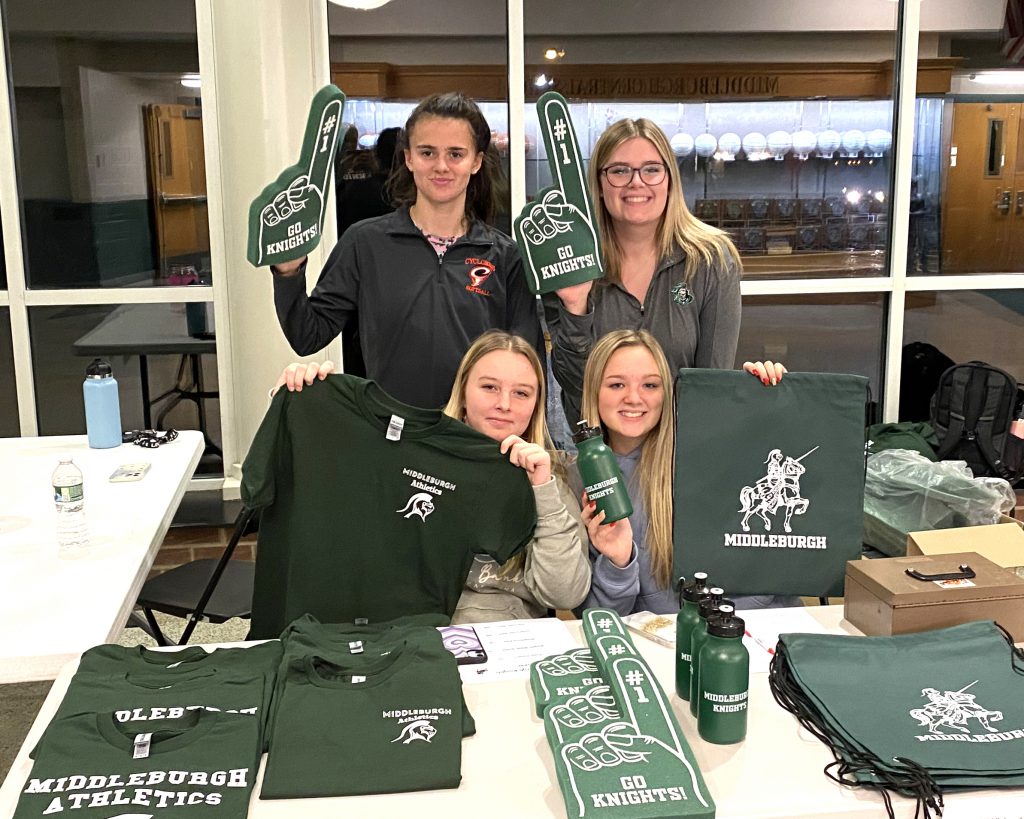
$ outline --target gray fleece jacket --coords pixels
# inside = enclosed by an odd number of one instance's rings
[[[737,258],[722,270],[699,264],[687,279],[685,259],[680,250],[661,260],[642,304],[620,284],[602,280],[595,283],[590,295],[587,314],[578,317],[566,311],[556,293],[544,295],[545,316],[552,339],[552,371],[563,391],[563,403],[570,426],[578,419],[584,368],[589,351],[600,337],[615,329],[644,329],[651,333],[664,349],[673,376],[683,367],[730,369],[734,367],[740,327],[741,302],[740,289],[741,266]]]

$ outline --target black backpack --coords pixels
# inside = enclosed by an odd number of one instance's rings
[[[940,439],[936,454],[940,460],[965,460],[975,476],[1001,477],[1013,483],[1024,475],[1024,440],[1009,434],[1010,423],[1014,420],[1018,395],[1018,385],[1014,378],[1004,371],[978,361],[951,366],[942,375],[931,403],[931,423]]]

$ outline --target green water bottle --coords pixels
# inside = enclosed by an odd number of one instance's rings
[[[700,651],[697,718],[699,735],[707,741],[716,744],[735,744],[745,739],[747,724],[749,676],[749,655],[742,641],[745,625],[743,620],[735,616],[733,606],[722,604],[717,615],[708,620],[706,641]]]
[[[698,618],[692,630],[690,648],[691,660],[689,702],[690,711],[693,716],[697,716],[698,685],[700,662],[700,651],[707,639],[707,623],[708,617],[717,612],[724,593],[723,589],[718,587],[712,587],[700,602],[698,608]]]
[[[706,572],[695,572],[693,581],[682,586],[681,591],[682,603],[677,617],[676,630],[675,688],[677,696],[684,700],[689,700],[690,694],[691,657],[690,653],[691,635],[699,616],[698,611],[699,602],[709,591]]]
[[[629,517],[634,511],[614,452],[605,444],[600,427],[589,427],[584,419],[577,424],[579,430],[572,436],[578,450],[577,465],[588,499],[596,503],[596,512],[605,511],[605,517],[602,524],[607,524]]]

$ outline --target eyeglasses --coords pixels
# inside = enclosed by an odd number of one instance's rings
[[[632,182],[634,175],[639,174],[640,179],[643,183],[651,186],[660,184],[665,178],[667,170],[666,164],[659,162],[652,162],[644,164],[637,169],[626,164],[612,164],[599,170],[613,187],[626,187]]]

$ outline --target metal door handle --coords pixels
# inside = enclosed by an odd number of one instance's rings
[[[1009,213],[1011,205],[1011,190],[1005,190],[997,193],[994,205],[995,209],[1006,215]]]
[[[1024,215],[1024,191],[1017,191],[1015,198],[1015,212],[1017,216]]]

